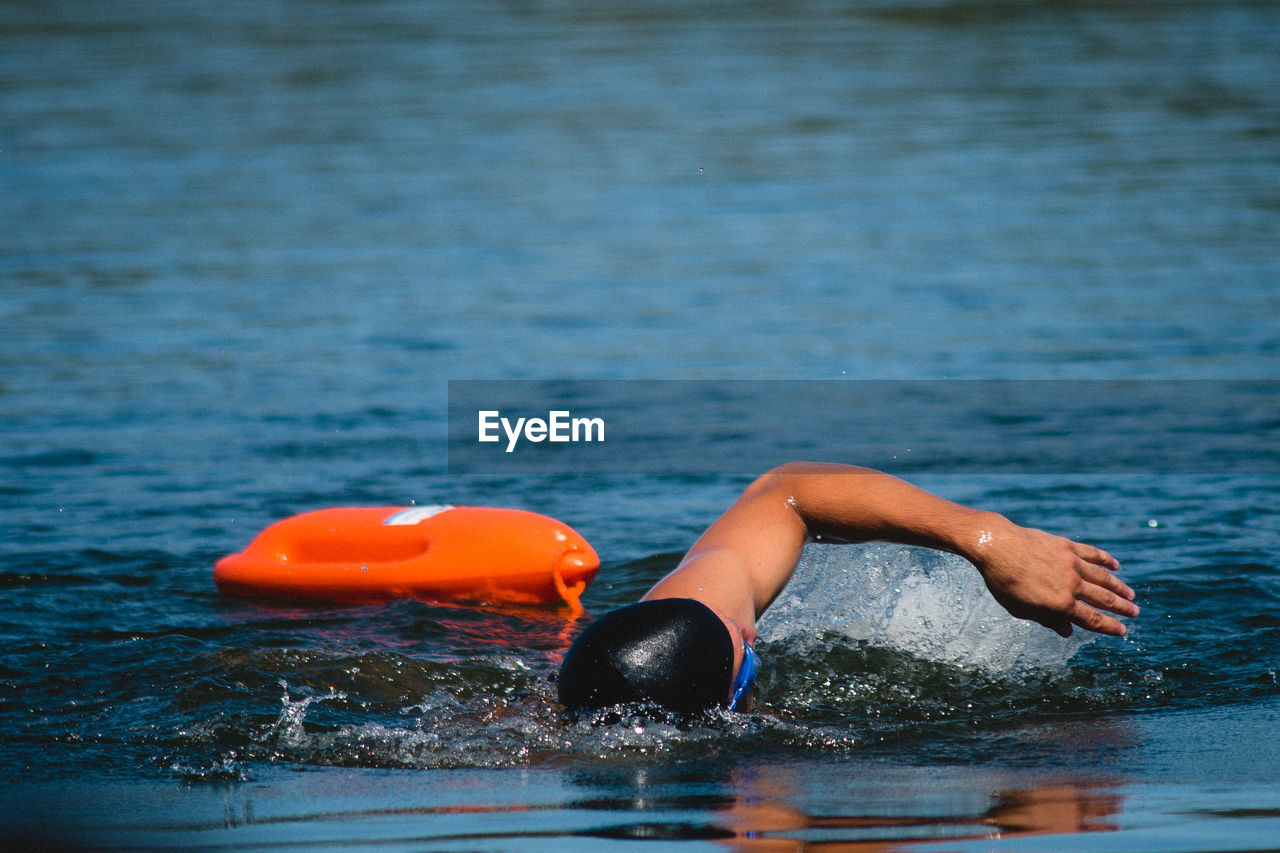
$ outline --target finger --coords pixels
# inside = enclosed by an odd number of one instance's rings
[[[1136,594],[1134,590],[1105,568],[1091,562],[1083,561],[1076,565],[1078,575],[1087,582],[1102,587],[1127,600],[1132,601]]]
[[[1112,571],[1118,571],[1120,567],[1119,561],[1109,553],[1102,549],[1084,543],[1072,542],[1073,548],[1077,556],[1091,563],[1109,568]]]
[[[1077,598],[1082,601],[1096,608],[1100,608],[1123,616],[1134,617],[1138,616],[1140,611],[1139,607],[1127,598],[1097,585],[1085,584],[1078,593]]]
[[[1094,632],[1123,638],[1127,632],[1126,627],[1116,619],[1108,616],[1081,602],[1077,602],[1070,612],[1069,617],[1072,622],[1081,627]]]

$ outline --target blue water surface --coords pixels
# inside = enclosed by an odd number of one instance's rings
[[[942,849],[1252,850],[1272,848],[1280,817],[1276,748],[1280,518],[1274,465],[1162,469],[1136,454],[1117,465],[1080,455],[1024,472],[933,466],[914,480],[938,493],[1106,547],[1118,556],[1144,607],[1128,638],[1065,641],[1000,616],[962,560],[886,546],[813,549],[791,591],[763,621],[757,710],[689,727],[631,718],[597,726],[562,719],[550,678],[574,627],[558,609],[499,609],[407,601],[368,607],[259,605],[219,596],[211,566],[279,517],[335,504],[492,503],[552,513],[585,533],[605,562],[585,601],[591,613],[636,599],[748,481],[708,467],[656,473],[449,474],[446,444],[449,380],[1032,380],[1059,383],[1064,400],[1104,381],[1272,381],[1280,368],[1280,8],[1271,3],[993,0],[760,3],[450,2],[35,0],[0,8],[0,660],[0,814],[12,845],[117,848],[631,849],[638,840],[795,849],[822,842]],[[1258,458],[1273,459],[1278,421],[1258,416]],[[1178,427],[1179,395],[1157,394],[1156,422]],[[1054,434],[1055,454],[1100,425],[1084,422]]]

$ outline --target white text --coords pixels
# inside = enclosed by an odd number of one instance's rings
[[[507,438],[506,453],[513,452],[520,439],[536,443],[547,441],[555,443],[568,442],[603,442],[605,425],[603,418],[572,417],[568,410],[550,410],[546,419],[538,417],[519,417],[514,421],[501,415],[498,410],[480,410],[478,414],[478,442],[497,442],[501,440],[500,430]]]

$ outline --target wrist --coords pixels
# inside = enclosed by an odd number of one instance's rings
[[[954,550],[959,554],[981,569],[1015,525],[999,513],[973,509],[973,516],[967,520],[957,537]]]

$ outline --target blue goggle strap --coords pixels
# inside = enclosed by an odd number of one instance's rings
[[[760,664],[760,660],[751,645],[744,640],[744,656],[737,675],[732,686],[733,694],[729,706],[730,710],[737,710],[739,704],[754,685]]]

